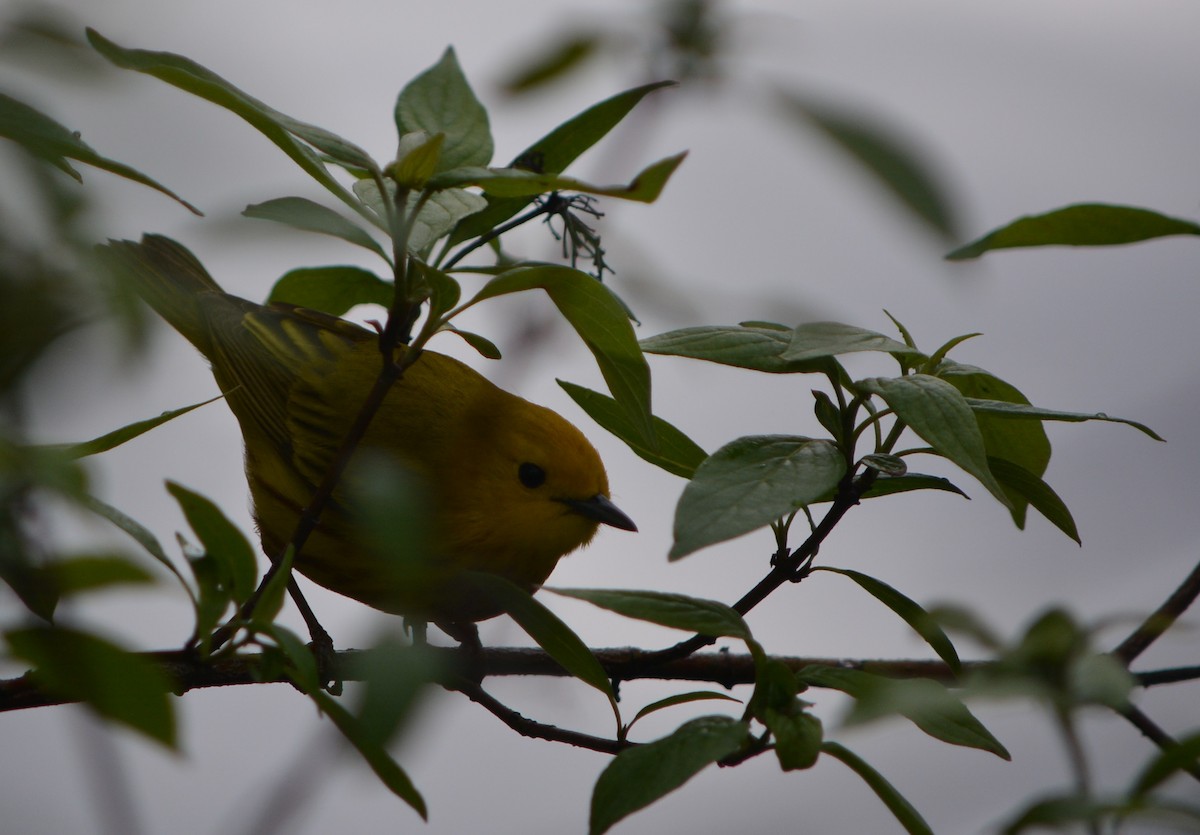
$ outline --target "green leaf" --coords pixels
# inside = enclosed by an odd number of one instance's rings
[[[1022,504],[1027,503],[1074,541],[1082,544],[1076,525],[1068,508],[1053,490],[1040,478],[1019,465],[1001,458],[989,456],[988,461],[990,470],[1009,495],[1017,497]]]
[[[88,441],[62,447],[71,458],[82,458],[111,450],[165,423],[200,407],[222,398],[223,394],[208,400],[165,412],[154,418],[138,421]]]
[[[870,488],[860,497],[865,499],[919,490],[936,490],[954,493],[969,498],[965,492],[943,477],[914,473],[908,473],[902,476],[882,476],[876,479]],[[831,493],[826,499],[831,500],[835,497]]]
[[[986,751],[1006,760],[1012,759],[1008,751],[946,686],[930,679],[891,679],[859,670],[812,665],[802,669],[797,675],[800,681],[812,686],[836,689],[853,696],[855,702],[845,721],[847,726],[863,724],[893,715],[902,715],[927,734],[946,743]]]
[[[82,701],[102,716],[131,728],[170,748],[176,745],[176,729],[170,696],[172,682],[153,661],[91,634],[64,628],[30,628],[10,632],[5,636],[14,655],[35,665],[31,675],[44,689],[63,698]]]
[[[608,676],[589,648],[564,622],[527,592],[502,577],[481,572],[467,572],[463,579],[482,595],[500,605],[534,641],[571,675],[599,690],[615,702],[614,696]]]
[[[393,285],[369,271],[353,266],[327,266],[323,267],[293,269],[282,276],[274,285],[268,298],[268,303],[283,303],[316,310],[335,316],[341,316],[359,304],[374,304],[389,309],[395,295]]]
[[[495,360],[501,359],[502,355],[498,347],[486,337],[476,333],[459,329],[447,324],[441,329],[458,336],[485,358]]]
[[[1039,479],[1046,471],[1051,455],[1051,445],[1041,424],[1033,421],[1014,421],[976,412],[976,419],[988,456],[1013,462]],[[936,368],[936,376],[949,382],[967,398],[979,398],[1025,405],[1029,405],[1028,399],[1016,387],[980,368],[944,360]],[[994,473],[1012,504],[1010,509],[1014,522],[1019,529],[1024,529],[1028,499],[1017,485],[1006,485],[998,474]]]
[[[382,747],[397,739],[410,723],[421,695],[430,684],[439,679],[439,675],[446,672],[429,646],[405,644],[396,637],[388,637],[362,653],[356,662],[355,669],[360,669],[366,685],[361,704],[356,712],[364,732]]]
[[[943,183],[915,146],[903,140],[892,131],[866,116],[789,91],[779,91],[779,101],[785,113],[819,130],[867,171],[906,208],[935,231],[946,237],[953,237],[957,223]]]
[[[1072,824],[1090,824],[1093,831],[1148,832],[1191,832],[1200,829],[1200,807],[1158,798],[1128,801],[1122,798],[1109,799],[1089,797],[1076,794],[1060,794],[1040,797],[1027,804],[1008,820],[999,831],[1003,835],[1015,835],[1026,831],[1041,832],[1052,829],[1076,832],[1084,829],[1079,827],[1068,827]],[[1103,821],[1114,821],[1113,827],[1097,827]],[[1155,826],[1152,821],[1159,822],[1162,826]]]
[[[730,366],[773,373],[811,373],[826,371],[826,365],[815,361],[792,362],[783,359],[782,355],[791,344],[790,331],[756,326],[705,326],[679,329],[642,340],[640,344],[645,353],[693,358]]]
[[[802,686],[790,667],[780,660],[768,657],[763,654],[755,654],[756,673],[754,689],[747,707],[747,717],[752,717],[764,722],[767,712],[773,711],[791,714],[806,706],[796,698]]]
[[[200,211],[170,190],[135,169],[97,153],[81,139],[78,133],[71,130],[37,110],[4,94],[0,94],[0,136],[12,140],[35,156],[46,161],[80,181],[82,177],[66,160],[73,159],[151,188],[175,200],[196,215],[203,215]]]
[[[426,131],[418,131],[401,137],[399,150],[396,161],[389,171],[391,178],[400,186],[407,189],[421,189],[438,169],[442,149],[445,139],[445,133],[437,133],[430,136]]]
[[[502,169],[466,167],[446,171],[430,180],[427,186],[432,189],[461,188],[475,185],[490,195],[505,198],[532,197],[553,191],[566,191],[612,197],[646,203],[651,203],[658,199],[668,180],[687,155],[683,152],[653,163],[642,170],[628,184],[596,185],[558,174],[534,172],[516,168]]]
[[[964,260],[978,257],[991,250],[1055,245],[1078,246],[1104,246],[1128,244],[1165,236],[1180,235],[1200,235],[1200,225],[1190,221],[1166,216],[1147,209],[1126,206],[1091,203],[1067,206],[1043,214],[1022,217],[948,253],[945,257],[949,260]]]
[[[194,595],[183,575],[168,556],[155,536],[145,527],[119,510],[88,494],[81,502],[87,509],[108,521],[131,537],[172,574],[176,577],[183,588],[194,601]]]
[[[239,605],[249,599],[255,588],[257,572],[255,552],[245,537],[210,500],[174,482],[167,481],[167,489],[181,507],[189,524],[204,547],[206,556],[214,560],[219,569],[219,580]]]
[[[325,206],[302,197],[285,197],[247,206],[242,213],[245,217],[274,221],[297,229],[335,237],[373,252],[390,263],[390,257],[376,239],[360,226]]]
[[[898,456],[887,454],[866,454],[861,460],[863,465],[876,470],[882,475],[893,478],[907,475],[907,466],[903,459]]]
[[[319,689],[308,691],[309,696],[330,719],[342,734],[359,752],[367,763],[389,790],[415,810],[424,820],[428,818],[427,808],[423,798],[407,774],[357,718],[342,706],[338,701]]]
[[[1184,769],[1200,766],[1200,732],[1180,739],[1177,743],[1157,753],[1138,774],[1130,788],[1129,793],[1134,799],[1144,797],[1149,793],[1179,772]]]
[[[849,578],[899,616],[922,637],[939,656],[955,671],[960,670],[960,661],[953,644],[929,613],[918,604],[891,586],[871,576],[856,571],[825,566],[814,567],[813,571],[825,571],[835,573]]]
[[[847,430],[842,421],[842,413],[840,409],[824,391],[813,389],[811,392],[814,398],[814,414],[820,424],[830,435],[835,442],[842,444]]]
[[[722,700],[741,704],[740,700],[726,694],[713,691],[690,691],[669,696],[649,704],[640,709],[631,721],[626,725],[626,732],[639,720],[645,716],[658,711],[682,704],[705,700]]]
[[[792,330],[790,342],[779,358],[786,362],[801,362],[848,353],[873,351],[908,357],[921,358],[925,356],[906,345],[876,332],[836,322],[814,322],[800,325]]]
[[[595,105],[565,122],[524,150],[516,159],[511,167],[530,167],[525,161],[537,161],[536,170],[553,173],[561,173],[578,157],[602,138],[614,127],[649,93],[669,85],[673,82],[658,82],[637,87],[618,94]],[[515,215],[531,202],[531,196],[508,198],[489,196],[486,209],[461,222],[449,239],[452,245],[484,234]]]
[[[883,312],[892,322],[906,345],[915,350],[916,343],[907,327],[898,319],[894,316],[885,308]]]
[[[273,568],[268,580],[251,613],[250,620],[260,628],[274,622],[282,609],[292,576],[295,548],[289,543],[280,561],[278,568]]]
[[[245,120],[298,164],[303,170],[357,213],[375,224],[379,222],[355,197],[333,178],[313,148],[323,151],[342,164],[372,170],[378,168],[366,152],[349,142],[323,129],[292,119],[250,96],[206,68],[187,58],[171,53],[122,48],[89,27],[86,34],[93,48],[115,65],[147,74],[226,109]]]
[[[592,797],[589,825],[589,835],[601,835],[623,818],[649,805],[678,788],[707,766],[735,752],[750,737],[747,724],[722,716],[706,716],[688,721],[667,737],[622,751],[608,765],[597,780]]]
[[[640,424],[635,424],[627,413],[616,401],[604,394],[561,380],[556,380],[577,405],[602,427],[624,442],[641,458],[673,474],[690,479],[699,465],[707,457],[707,453],[679,429],[658,416],[651,416],[658,449],[651,449],[643,443]]]
[[[583,600],[623,616],[653,623],[659,625],[714,637],[751,638],[749,627],[736,611],[720,602],[672,593],[616,589],[569,589],[548,587],[546,590],[565,596]]]
[[[400,93],[395,106],[395,120],[399,136],[425,130],[430,136],[444,134],[437,170],[444,171],[465,166],[487,166],[491,161],[494,148],[486,109],[475,96],[458,62],[454,49],[449,46],[437,63],[407,84]]]
[[[275,623],[262,624],[263,633],[272,638],[289,665],[288,672],[289,679],[305,694],[321,691],[322,685],[315,655],[300,637],[293,632]]]
[[[46,564],[42,569],[43,578],[62,596],[104,588],[117,585],[153,584],[154,576],[126,557],[113,555],[87,555],[58,560]]]
[[[11,442],[0,436],[0,478],[8,483],[49,490],[71,500],[83,500],[88,484],[87,475],[68,446],[59,445],[41,446],[22,446]]]
[[[439,318],[457,305],[461,297],[461,286],[458,281],[446,273],[418,259],[409,259],[409,279],[412,284],[413,300],[428,298],[430,305],[429,316],[435,319]],[[453,326],[447,325],[443,328],[453,330]],[[468,343],[479,349],[467,338]]]
[[[563,76],[577,67],[595,52],[602,40],[597,33],[582,33],[548,40],[546,51],[532,56],[501,83],[501,87],[510,95],[525,93]]]
[[[408,251],[419,254],[452,229],[462,219],[482,209],[487,203],[483,196],[457,188],[448,188],[426,195],[415,192],[409,194],[406,207],[409,218],[416,211],[408,237]],[[375,182],[371,180],[359,180],[353,186],[354,192],[372,212],[378,223],[384,224],[389,214]],[[386,180],[385,185],[389,203],[395,200],[396,184]]]
[[[1112,417],[1104,413],[1084,413],[1060,411],[1015,403],[973,398],[966,398],[967,405],[978,414],[992,415],[1015,419],[1046,420],[1071,422],[1102,421],[1125,424],[1133,427],[1155,440],[1165,440],[1147,426],[1132,420]]]
[[[832,442],[796,436],[744,436],[724,446],[702,463],[685,489],[676,508],[674,527],[674,542],[668,558],[675,560],[702,548],[755,530],[806,505],[819,501],[837,485],[846,473],[846,463],[840,451]]]
[[[1070,670],[1070,684],[1072,696],[1078,703],[1099,705],[1118,711],[1128,705],[1132,692],[1137,685],[1135,679],[1121,661],[1108,653],[1089,652],[1074,660]]]
[[[947,354],[954,348],[966,341],[983,335],[978,332],[974,332],[957,336],[950,339],[931,354],[929,358],[929,367],[935,368],[945,360]]]
[[[986,447],[974,413],[961,393],[950,383],[930,375],[915,374],[896,378],[871,378],[854,383],[858,390],[880,396],[915,433],[929,443],[937,453],[945,457],[976,478],[1006,507],[1012,506],[1009,498],[988,469]]]
[[[461,310],[490,298],[536,288],[543,289],[574,328],[594,356],[611,393],[622,410],[630,428],[636,431],[639,443],[652,450],[658,449],[651,413],[650,372],[623,306],[606,286],[585,273],[568,267],[548,264],[515,267],[493,278]]]
[[[838,743],[831,741],[825,741],[822,746],[822,752],[829,755],[842,762],[857,774],[871,788],[910,835],[932,835],[932,830],[919,813],[880,773],[851,751]]]
[[[786,771],[807,769],[815,764],[820,755],[824,732],[820,719],[805,711],[786,713],[768,709],[763,717],[763,722],[775,738],[775,752],[782,770]]]

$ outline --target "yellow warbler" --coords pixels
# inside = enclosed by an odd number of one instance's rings
[[[387,554],[364,543],[350,483],[340,483],[293,565],[316,583],[384,611],[441,623],[475,622],[499,613],[456,580],[464,570],[492,572],[533,591],[545,580],[561,557],[591,540],[600,522],[633,532],[636,525],[609,500],[606,473],[598,454],[578,429],[554,412],[501,390],[462,362],[425,350],[391,389],[350,462],[349,475],[369,456],[383,456],[414,470],[424,481],[429,493],[428,532],[422,554]],[[262,544],[269,556],[281,555],[379,373],[381,358],[375,333],[338,318],[295,306],[256,304],[223,292],[188,249],[162,236],[145,236],[142,242],[110,242],[100,253],[160,315],[204,354],[244,434],[246,470]]]

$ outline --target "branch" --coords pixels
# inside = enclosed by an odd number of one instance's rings
[[[819,551],[821,545],[848,511],[860,502],[861,497],[873,484],[878,474],[878,470],[868,469],[858,478],[847,477],[839,487],[838,493],[828,511],[801,546],[773,561],[773,568],[764,578],[737,601],[732,608],[743,616],[786,582],[799,582],[805,575],[796,573]],[[686,657],[715,642],[711,636],[698,634],[670,647],[647,655],[635,663],[640,665],[664,663]],[[619,671],[618,678],[625,679],[640,677],[643,672],[640,667],[632,666],[628,669]]]
[[[1140,654],[1171,627],[1178,618],[1200,595],[1200,562],[1166,601],[1117,647],[1112,651],[1112,655],[1122,662],[1127,668]]]
[[[648,663],[659,653],[633,648],[596,649],[595,655],[607,673],[623,680],[641,679],[710,682],[729,688],[754,682],[755,666],[751,655],[722,652],[705,653],[671,661]],[[190,651],[169,651],[144,654],[156,662],[174,683],[173,692],[179,695],[203,688],[270,683],[288,683],[288,677],[278,669],[265,670],[258,655],[247,654],[218,659],[204,659]],[[471,669],[481,676],[567,676],[567,672],[542,650],[527,648],[492,648],[465,651],[459,648],[427,647],[450,669]],[[954,675],[943,662],[931,660],[871,660],[789,656],[777,658],[793,670],[815,664],[861,670],[896,678],[927,677],[950,683]],[[77,702],[46,690],[29,674],[0,682],[0,712]],[[346,650],[335,653],[333,671],[342,681],[364,681],[370,672],[363,650]],[[460,690],[474,699],[461,685],[461,678],[441,682],[447,689]],[[983,662],[966,662],[965,670]]]
[[[449,688],[464,694],[472,701],[477,703],[499,718],[511,729],[524,736],[531,738],[560,742],[595,751],[614,755],[630,745],[630,743],[582,733],[539,722],[528,718],[498,701],[474,682],[460,681]]]
[[[628,647],[593,650],[607,674],[622,680],[649,680],[707,682],[726,687],[755,683],[755,666],[753,656],[720,651],[694,654],[682,659],[653,661],[661,652]],[[258,655],[248,654],[208,660],[186,650],[147,653],[143,656],[155,661],[174,683],[173,692],[180,695],[196,689],[254,684],[289,683],[287,676],[277,669],[265,670]],[[427,646],[449,669],[469,669],[481,676],[568,676],[564,669],[541,649],[510,647],[486,648],[480,650]],[[856,659],[800,656],[772,656],[795,672],[811,664],[858,670],[892,678],[927,678],[951,685],[961,681],[942,660],[912,659]],[[43,689],[33,676],[28,675],[0,681],[0,712],[13,711],[76,702]],[[365,681],[370,669],[365,650],[343,650],[334,654],[335,671],[343,681]],[[1133,675],[1139,686],[1145,687],[1200,679],[1200,666],[1147,671]],[[992,662],[968,661],[962,663],[963,673],[987,667]],[[464,690],[459,678],[440,682],[449,690]]]

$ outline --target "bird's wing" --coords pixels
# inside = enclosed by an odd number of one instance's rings
[[[279,305],[263,306],[247,304],[240,312],[235,326],[213,321],[214,332],[222,335],[214,340],[214,369],[229,391],[228,398],[245,431],[252,430],[263,437],[280,456],[293,461],[299,456],[310,460],[327,435],[344,432],[346,406],[332,390],[326,396],[321,390],[341,388],[347,356],[362,342],[373,337],[364,329],[339,319],[305,309]]]

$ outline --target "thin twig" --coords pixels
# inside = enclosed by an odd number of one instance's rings
[[[1186,666],[1133,673],[1134,678],[1138,685],[1144,688],[1187,681],[1200,680],[1200,666]]]
[[[628,742],[610,739],[561,728],[530,719],[501,703],[475,683],[461,680],[452,685],[450,689],[460,692],[472,701],[479,704],[506,724],[509,728],[526,737],[565,743],[573,746],[608,754],[615,754],[632,744]]]
[[[1074,715],[1067,708],[1061,708],[1055,711],[1055,723],[1061,735],[1075,783],[1076,793],[1081,797],[1089,799],[1092,795],[1092,783],[1090,767],[1077,728]],[[1099,820],[1092,818],[1086,822],[1089,835],[1100,835]]]
[[[444,271],[448,271],[471,252],[485,245],[489,242],[543,214],[547,214],[552,210],[548,201],[537,204],[534,208],[522,215],[495,228],[480,236],[467,246],[461,249],[454,255],[440,268]]]
[[[1117,712],[1131,723],[1144,735],[1163,751],[1169,751],[1179,745],[1178,741],[1168,734],[1147,715],[1137,707],[1130,703]],[[1200,764],[1193,763],[1180,766],[1180,768],[1200,782]]]
[[[1163,604],[1152,614],[1132,633],[1112,651],[1112,655],[1118,659],[1127,667],[1158,638],[1167,631],[1182,614],[1200,595],[1200,562]]]

